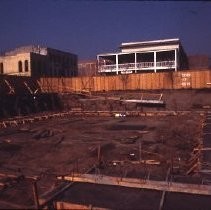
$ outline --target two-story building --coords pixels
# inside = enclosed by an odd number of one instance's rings
[[[120,52],[112,53],[101,54],[97,55],[98,67],[98,73],[115,74],[138,73],[151,71],[155,72],[162,71],[171,71],[171,70],[175,71],[184,69],[188,69],[188,59],[179,39],[177,38],[175,39],[168,39],[151,41],[137,42],[122,43],[120,47]]]
[[[9,51],[0,56],[0,74],[15,75],[21,76],[44,77],[66,77],[77,76],[78,72],[78,67],[77,65],[78,59],[77,55],[71,53],[58,50],[46,47],[35,46],[29,45],[31,46],[26,46],[17,48],[11,51]]]

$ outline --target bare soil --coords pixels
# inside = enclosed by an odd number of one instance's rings
[[[127,111],[161,111],[171,110],[176,111],[193,111],[188,114],[171,116],[131,117],[88,117],[77,116],[41,121],[12,128],[0,129],[0,183],[5,184],[0,186],[0,209],[8,208],[23,209],[20,205],[29,207],[35,204],[32,189],[33,183],[32,179],[22,177],[39,176],[37,184],[39,197],[45,192],[50,191],[60,184],[56,177],[60,175],[67,175],[74,171],[83,173],[95,165],[101,164],[95,172],[113,176],[143,178],[141,179],[165,180],[168,168],[172,166],[171,180],[180,182],[201,183],[201,176],[195,173],[187,174],[191,166],[188,164],[193,150],[200,143],[202,135],[202,125],[205,117],[194,111],[207,111],[211,106],[211,90],[162,90],[157,91],[124,91],[92,93],[91,95],[84,94],[64,95],[59,95],[59,103],[63,110],[114,111],[121,113]],[[161,192],[85,184],[75,184],[65,194],[60,196],[59,201],[66,201],[112,209],[158,209],[161,196]],[[188,195],[173,193],[167,193],[164,209],[190,210],[208,209],[211,205],[209,197]],[[140,99],[142,93],[151,94],[163,94],[163,100],[166,106],[145,106],[134,103],[123,103],[118,99]],[[142,160],[151,160],[158,164],[144,164]],[[17,175],[18,179],[5,177],[4,174]]]
[[[32,176],[36,175],[42,177],[38,182],[38,189],[39,195],[55,187],[58,183],[55,176],[69,174],[73,171],[77,171],[83,173],[98,162],[98,148],[101,147],[101,155],[102,167],[96,172],[114,176],[138,177],[143,178],[149,177],[150,179],[161,180],[165,179],[167,171],[171,164],[172,159],[176,161],[180,158],[180,167],[174,176],[185,176],[188,169],[187,164],[192,150],[198,143],[198,139],[201,134],[201,124],[203,117],[198,114],[161,117],[124,117],[120,118],[110,117],[78,117],[55,119],[29,124],[14,128],[1,129],[0,134],[0,154],[1,166],[0,173],[18,174],[22,174],[26,176]],[[13,187],[9,187],[5,190],[1,191],[1,201],[24,205],[28,206],[33,205],[32,184],[21,180],[17,183],[13,183]],[[142,163],[136,164],[139,159],[146,160],[151,159],[158,162],[158,165],[146,165]],[[110,207],[115,209],[114,205],[122,205],[113,203]],[[198,182],[198,179],[193,179],[192,182]],[[150,207],[145,209],[155,209]],[[144,197],[144,194],[139,195]]]

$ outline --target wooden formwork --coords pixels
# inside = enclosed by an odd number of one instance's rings
[[[105,185],[120,186],[132,188],[147,189],[153,190],[164,191],[182,193],[194,194],[205,195],[211,195],[211,186],[207,185],[195,184],[191,184],[175,182],[161,181],[150,180],[146,179],[130,178],[126,178],[111,176],[91,174],[74,174],[69,176],[57,177],[57,178],[61,180],[65,180],[73,182],[89,183]]]

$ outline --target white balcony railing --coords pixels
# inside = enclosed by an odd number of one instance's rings
[[[167,67],[171,68],[175,66],[175,61],[162,61],[160,62],[156,62],[156,67]]]
[[[150,68],[154,68],[154,62],[139,62],[141,63],[137,63],[137,69],[143,69]]]
[[[163,69],[170,69],[175,68],[175,61],[163,61],[159,62],[156,62],[156,66],[155,67],[154,62],[147,62],[131,63],[121,64],[115,65],[117,64],[107,65],[100,65],[99,68],[99,72],[110,72],[125,71],[129,71],[136,70],[134,71],[146,70]]]

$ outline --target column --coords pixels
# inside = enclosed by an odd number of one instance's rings
[[[116,54],[116,73],[118,76],[118,54]]]
[[[137,53],[135,53],[135,73],[137,73]]]
[[[99,62],[100,64],[99,60],[99,56],[97,54],[97,72],[100,73],[100,67]]]
[[[154,71],[156,74],[156,50],[154,53]]]
[[[177,49],[175,49],[175,71],[177,71]]]

